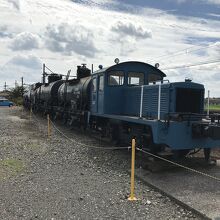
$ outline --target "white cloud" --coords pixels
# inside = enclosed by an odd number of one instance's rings
[[[163,60],[159,58],[162,54],[166,55],[200,43],[198,39],[217,39],[220,35],[220,21],[216,20],[171,15],[165,11],[145,7],[137,8],[133,5],[134,11],[139,12],[133,14],[124,12],[108,10],[107,6],[109,2],[114,5],[115,0],[100,0],[86,1],[82,4],[77,4],[69,0],[21,0],[19,6],[20,10],[16,10],[8,0],[0,0],[0,15],[1,25],[8,28],[2,30],[2,36],[13,36],[18,33],[30,33],[38,37],[38,46],[35,45],[33,49],[40,48],[34,52],[39,62],[39,58],[55,71],[65,73],[69,68],[74,69],[78,65],[85,62],[89,67],[93,63],[96,68],[100,63],[104,66],[112,65],[115,57],[119,57],[121,62],[129,60],[138,60],[154,64],[159,61],[161,68],[176,65],[182,65],[190,63],[199,63],[201,59],[208,60],[215,59],[219,53],[216,48],[205,49],[202,57],[197,53],[187,53],[167,59]],[[22,54],[26,54],[28,50],[24,50],[26,41],[19,40],[22,42],[19,50],[10,50],[9,48],[18,36],[13,39],[6,37],[0,37],[0,46],[3,56],[0,60],[0,66],[4,65],[7,59],[11,58],[11,62],[6,63],[7,68],[12,67],[10,73],[14,72],[12,80],[13,82],[25,68],[32,72],[36,71],[36,75],[28,75],[27,80],[32,81],[41,79],[39,69],[33,69],[23,60],[20,66],[17,61]],[[184,80],[184,78],[193,75],[194,81],[198,80],[208,86],[216,96],[220,96],[218,86],[212,82],[212,76],[218,71],[216,66],[212,65],[209,70],[206,70],[207,66],[203,68],[179,69],[175,71],[166,71],[168,79],[177,80]],[[0,80],[5,81],[7,75],[0,72]],[[190,42],[185,39],[195,38],[195,42]],[[31,49],[30,44],[26,44],[27,48]],[[38,61],[37,67],[41,67]],[[179,0],[179,3],[183,2],[183,0]],[[4,71],[9,73],[9,69]]]
[[[12,4],[12,5],[15,9],[20,10],[20,0],[8,0],[8,2]]]
[[[93,39],[93,34],[90,30],[85,27],[81,25],[71,25],[67,23],[62,23],[58,25],[51,25],[47,26],[45,34],[46,36],[46,47],[50,50],[56,52],[62,52],[67,55],[72,55],[73,53],[89,57],[94,57],[97,50],[94,44]]]
[[[215,5],[220,5],[220,0],[203,0],[204,2],[208,3],[217,4]]]
[[[32,83],[40,81],[41,77],[40,77],[42,65],[41,60],[35,55],[30,54],[28,55],[16,54],[18,55],[15,55],[4,64],[5,65],[0,66],[0,75],[1,83],[3,79],[9,86],[10,87],[14,86],[14,82],[16,81],[20,82],[21,81],[21,77],[24,77],[25,83]],[[2,88],[0,84],[0,86],[0,91]]]
[[[0,38],[4,38],[7,37],[11,38],[13,35],[13,34],[9,32],[8,27],[5,25],[1,26],[0,27]]]
[[[140,25],[136,25],[130,22],[128,23],[124,23],[120,21],[119,21],[113,26],[112,26],[111,30],[121,35],[126,37],[127,36],[131,36],[136,38],[137,39],[143,39],[152,38],[152,31],[150,30],[145,29],[141,26]]]
[[[31,54],[29,55],[19,55],[21,54],[13,56],[8,62],[7,65],[21,66],[26,68],[33,69],[40,69],[42,65],[42,63],[40,59],[36,56]]]
[[[39,48],[39,37],[36,35],[32,33],[28,32],[24,32],[17,34],[8,47],[15,51],[22,50],[31,50],[37,48]]]

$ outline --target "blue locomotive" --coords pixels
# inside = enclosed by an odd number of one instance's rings
[[[24,105],[28,107],[32,106],[33,110],[48,113],[54,118],[61,118],[67,123],[85,128],[94,129],[101,132],[102,136],[108,137],[118,144],[122,145],[129,144],[132,138],[135,137],[138,145],[144,149],[157,154],[167,151],[173,152],[175,156],[181,157],[184,156],[196,148],[200,148],[204,149],[205,159],[209,161],[211,148],[220,147],[220,115],[213,115],[207,118],[204,114],[204,86],[187,80],[184,82],[177,82],[171,83],[167,80],[164,80],[165,74],[156,67],[142,62],[130,61],[121,63],[117,62],[115,65],[105,68],[100,65],[99,70],[92,73],[84,64],[77,67],[77,77],[70,80],[63,80],[61,76],[56,74],[52,74],[48,76],[48,82],[41,84],[36,84],[32,86],[31,91],[24,96]],[[46,73],[44,69],[44,78]]]

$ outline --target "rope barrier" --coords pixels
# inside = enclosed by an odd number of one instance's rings
[[[218,181],[220,181],[220,178],[210,175],[206,173],[204,173],[200,171],[193,169],[177,163],[164,158],[159,156],[143,150],[139,148],[135,148],[139,151],[154,157],[164,161],[170,163],[174,165],[185,169],[192,172],[202,175],[215,180]]]
[[[127,150],[131,149],[131,146],[125,147],[102,147],[92,146],[76,141],[70,138],[65,134],[58,128],[57,127],[51,119],[50,118],[50,122],[52,126],[53,126],[55,130],[68,140],[75,144],[85,147],[90,148],[96,149],[109,150],[114,150],[129,149]],[[33,117],[39,125],[41,124],[39,120],[37,118],[34,113],[32,113]]]
[[[70,138],[59,129],[58,129],[54,123],[50,120],[50,121],[52,125],[55,129],[56,130],[64,137],[73,143],[80,145],[84,147],[97,149],[108,150],[117,150],[124,149],[128,149],[132,148],[130,146],[128,147],[102,147],[92,146],[76,141]]]
[[[166,162],[172,164],[176,166],[187,170],[198,174],[209,178],[220,182],[220,178],[215,176],[210,175],[206,173],[188,167],[177,163],[167,159],[151,153],[144,150],[140,148],[136,147],[136,151],[137,150],[144,153],[156,158],[157,158]],[[50,120],[51,124],[58,133],[59,133],[68,140],[73,143],[81,146],[93,149],[110,150],[131,149],[131,146],[127,147],[103,147],[91,146],[87,144],[82,143],[74,140],[70,138],[65,134]],[[35,114],[32,113],[33,117],[37,122],[38,124],[42,124],[40,122],[35,115]]]

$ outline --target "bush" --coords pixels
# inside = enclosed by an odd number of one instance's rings
[[[9,99],[12,101],[17,105],[23,105],[23,95],[26,91],[26,89],[25,88],[21,86],[17,86],[17,87],[10,90],[9,93]]]
[[[22,106],[23,104],[23,98],[21,97],[17,97],[19,98],[9,99],[18,106]]]

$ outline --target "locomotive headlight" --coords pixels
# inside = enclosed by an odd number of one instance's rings
[[[159,66],[159,63],[156,63],[155,65],[155,69],[156,67],[158,70]]]
[[[120,62],[119,58],[117,58],[113,61],[117,64]]]

